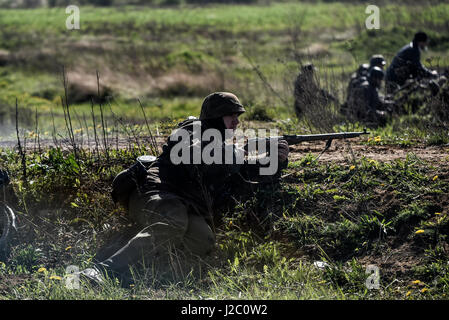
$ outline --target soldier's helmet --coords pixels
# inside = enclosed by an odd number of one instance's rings
[[[382,66],[382,67],[386,65],[386,62],[383,56],[384,55],[377,54],[375,55],[373,55],[370,60],[370,67],[378,66],[378,67]]]
[[[316,67],[311,63],[309,63],[302,66],[302,71],[305,72],[312,72],[316,71]]]
[[[216,92],[207,96],[203,102],[200,115],[200,120],[204,120],[211,119],[220,118],[227,115],[236,114],[241,114],[246,111],[240,102],[236,95],[228,92]]]
[[[380,79],[380,80],[384,78],[385,74],[383,70],[381,68],[377,67],[373,67],[370,71],[368,75],[369,80]]]
[[[428,37],[426,33],[421,31],[419,32],[418,32],[414,35],[413,42],[417,43],[418,42],[426,42],[428,41]]]
[[[369,65],[367,64],[361,64],[358,69],[357,71],[357,75],[359,76],[366,75],[369,69]]]

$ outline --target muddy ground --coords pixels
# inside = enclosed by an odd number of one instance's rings
[[[352,161],[354,155],[355,159],[364,157],[378,161],[392,161],[398,159],[405,159],[408,153],[413,153],[422,160],[449,165],[449,146],[427,146],[423,144],[407,147],[403,147],[396,145],[363,145],[350,142],[335,141],[331,147],[319,157],[320,161],[329,162],[341,162]],[[299,145],[291,146],[289,160],[294,161],[300,160],[304,153],[320,154],[324,148],[325,142],[319,143],[306,142]]]

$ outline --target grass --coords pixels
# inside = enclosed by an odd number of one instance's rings
[[[407,153],[406,158],[386,161],[352,156],[344,150],[345,160],[325,161],[308,152],[290,162],[280,186],[254,188],[238,195],[236,203],[217,219],[217,246],[212,255],[193,263],[149,266],[135,272],[136,284],[122,289],[112,278],[100,287],[83,280],[79,291],[65,287],[66,268],[73,264],[81,269],[89,266],[97,250],[115,234],[126,231],[129,223],[124,209],[113,205],[109,192],[115,175],[132,164],[138,155],[154,153],[148,140],[149,130],[164,137],[186,116],[199,114],[202,100],[209,91],[226,90],[235,92],[249,111],[242,118],[242,127],[276,127],[283,133],[303,133],[324,131],[294,117],[291,85],[297,73],[300,61],[311,60],[318,66],[322,85],[329,88],[342,100],[349,74],[373,53],[383,52],[389,60],[397,49],[409,41],[415,28],[423,28],[432,36],[430,51],[424,55],[426,65],[449,66],[446,35],[449,5],[389,5],[381,8],[381,30],[364,31],[365,6],[349,4],[276,3],[271,5],[187,6],[167,8],[81,8],[81,31],[68,31],[64,29],[66,16],[63,9],[6,10],[0,11],[0,48],[17,54],[13,60],[0,68],[0,110],[8,122],[2,124],[2,138],[15,142],[15,98],[19,101],[20,138],[27,150],[25,179],[20,154],[10,147],[0,148],[0,166],[11,173],[12,183],[4,195],[17,213],[21,227],[9,261],[0,264],[0,299],[402,299],[447,299],[448,211],[448,159],[443,157],[437,163],[412,152],[428,145],[443,152],[448,139],[446,124],[436,123],[424,105],[418,114],[398,117],[382,128],[370,129],[371,135],[352,143],[359,148],[378,148],[380,153],[399,148]],[[64,93],[58,64],[67,64],[70,83],[94,83],[89,90],[96,90],[95,70],[100,70],[100,84],[111,88],[112,98],[102,105],[106,126],[102,125],[99,104],[94,104],[94,124],[90,101],[70,105],[74,136],[78,145],[85,146],[88,138],[92,147],[73,153],[73,142],[68,141],[66,118],[60,100]],[[380,290],[368,290],[366,268],[369,263],[380,267]],[[362,131],[364,125],[340,121],[332,127],[332,131]],[[263,73],[270,84],[286,103],[272,93],[255,72],[256,68]],[[141,100],[150,124],[148,128],[137,99]],[[304,53],[313,46],[320,48],[313,54]],[[54,148],[47,148],[52,138],[58,142]],[[38,138],[48,141],[38,146],[33,143]],[[103,144],[103,133],[107,134],[108,148]],[[318,267],[316,261],[326,262],[327,267]],[[172,261],[179,261],[175,251]],[[97,133],[99,142],[93,142]]]
[[[292,10],[305,10],[311,19],[307,19],[306,29],[310,29],[315,26],[313,21],[321,21],[323,27],[344,28],[351,26],[355,21],[364,22],[364,16],[357,17],[344,10],[346,5],[338,4],[333,5],[336,12],[331,14],[328,5],[294,4],[273,4],[268,6],[240,5],[221,5],[207,6],[203,8],[198,7],[172,8],[141,8],[137,7],[117,8],[99,8],[81,7],[82,27],[93,33],[98,34],[100,24],[106,26],[100,29],[105,33],[112,28],[117,31],[119,25],[127,24],[127,30],[131,30],[131,35],[140,36],[134,32],[152,26],[176,27],[181,26],[197,28],[212,27],[224,28],[230,32],[255,31],[276,31],[289,26],[286,18],[291,17]],[[68,16],[65,12],[65,8],[55,8],[51,9],[19,10],[4,10],[1,16],[2,23],[8,27],[20,27],[21,31],[32,30],[44,32],[69,33],[65,27],[65,21]],[[363,12],[364,6],[349,6]],[[24,26],[22,19],[25,14],[29,22]],[[336,26],[332,21],[336,16],[340,24]]]
[[[95,71],[100,70],[101,84],[111,89],[112,95],[117,102],[114,106],[118,115],[128,115],[131,121],[139,121],[136,97],[149,104],[148,113],[157,120],[169,117],[182,118],[199,112],[201,100],[211,91],[222,90],[235,92],[247,106],[256,109],[260,106],[275,110],[275,120],[294,118],[292,92],[292,84],[299,69],[298,62],[313,61],[319,68],[321,83],[343,102],[349,76],[359,63],[366,61],[373,53],[381,52],[390,60],[395,52],[412,38],[411,29],[425,29],[431,37],[430,51],[422,57],[426,65],[448,66],[446,28],[448,8],[446,4],[432,5],[389,5],[381,7],[382,23],[380,30],[366,31],[363,26],[366,16],[363,5],[346,4],[276,3],[268,5],[216,5],[203,7],[185,6],[166,8],[145,8],[137,7],[103,8],[81,7],[81,30],[65,30],[65,8],[23,10],[11,9],[0,11],[0,48],[13,54],[13,60],[5,66],[0,66],[0,101],[7,106],[14,107],[16,96],[21,107],[33,110],[37,107],[43,125],[50,123],[50,110],[61,116],[60,98],[62,91],[60,65],[66,65],[70,83],[89,83],[91,90],[96,91]],[[261,71],[283,100],[272,93],[254,71],[255,66]],[[90,103],[87,99],[86,103],[72,104],[83,113],[89,113]],[[34,126],[29,118],[22,125],[31,130]],[[57,130],[64,129],[64,123],[56,120]]]
[[[321,28],[330,28],[334,30],[344,30],[358,24],[364,24],[367,15],[365,13],[366,6],[343,3],[322,4],[300,3],[274,3],[269,5],[216,5],[201,7],[189,6],[170,8],[149,8],[133,7],[107,8],[80,7],[82,26],[87,32],[98,35],[98,31],[109,32],[112,27],[114,31],[119,32],[119,25],[126,26],[122,31],[123,35],[131,33],[132,36],[141,37],[139,32],[151,26],[177,27],[182,26],[202,29],[206,27],[221,28],[231,32],[256,31],[273,31],[282,30],[289,27],[290,20],[295,16],[291,13],[306,13],[302,27],[307,31],[315,28],[318,20]],[[65,8],[51,8],[30,10],[8,9],[3,11],[0,16],[3,25],[7,28],[18,28],[22,32],[53,32],[61,34],[74,34],[65,28],[65,22],[68,16],[65,12]],[[390,5],[382,6],[383,23],[390,28],[399,21],[390,21],[393,17],[398,19],[402,23],[410,23],[417,17],[413,14],[419,13],[418,23],[432,21],[434,25],[444,24],[448,11],[447,5],[442,4],[427,6]],[[23,17],[27,18],[27,24],[22,21]],[[408,10],[399,10],[404,7]]]
[[[0,277],[5,280],[1,288],[3,298],[60,299],[196,299],[201,298],[228,299],[238,298],[251,299],[443,299],[447,293],[444,253],[447,247],[446,231],[448,224],[445,195],[449,192],[446,167],[436,167],[410,153],[406,159],[380,163],[363,157],[352,164],[322,164],[306,154],[300,161],[290,163],[281,186],[260,188],[240,197],[235,207],[225,212],[217,225],[217,250],[201,262],[184,265],[181,273],[165,275],[157,267],[136,271],[137,282],[131,288],[122,288],[112,279],[100,287],[83,282],[80,290],[66,289],[65,284],[65,268],[70,265],[86,268],[98,248],[112,233],[121,231],[126,215],[122,208],[114,207],[108,193],[113,177],[139,155],[150,150],[132,149],[110,150],[109,159],[103,154],[78,153],[78,162],[71,152],[54,149],[39,153],[30,153],[27,157],[27,184],[23,183],[19,154],[3,149],[0,165],[12,173],[12,187],[16,194],[15,207],[22,225],[23,240],[14,246],[11,260],[1,266]],[[365,285],[366,277],[365,270],[367,263],[377,265],[382,273],[380,290],[368,290]],[[383,264],[384,252],[392,252],[392,264]],[[313,261],[326,261],[330,267],[321,269],[313,265]],[[421,281],[419,285],[414,284],[415,279]]]

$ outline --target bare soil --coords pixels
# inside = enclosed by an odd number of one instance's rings
[[[324,153],[320,156],[319,161],[324,162],[345,162],[352,161],[352,154],[357,159],[363,157],[378,161],[392,161],[398,159],[405,159],[409,153],[413,153],[420,159],[431,162],[449,165],[449,146],[427,146],[423,144],[409,147],[403,147],[396,145],[362,145],[349,142],[335,141],[331,147]],[[298,161],[307,153],[311,153],[318,156],[324,149],[325,143],[306,142],[299,145],[289,147],[290,151],[289,160],[294,161]]]
[[[23,284],[33,276],[26,274],[15,275],[13,274],[3,274],[5,275],[0,275],[0,294],[5,293],[11,292],[11,289],[19,286]]]
[[[358,144],[356,140],[346,141],[333,141],[332,146],[320,156],[319,161],[326,162],[349,163],[364,156],[366,158],[378,161],[393,161],[397,159],[405,159],[409,153],[413,153],[420,159],[444,166],[449,166],[449,145],[437,146],[428,146],[424,144],[420,144],[405,147],[397,145],[368,145]],[[306,153],[311,153],[317,156],[324,150],[325,142],[304,142],[300,144],[290,146],[289,161],[299,161]],[[132,144],[137,144],[136,140],[132,137],[128,138],[121,138],[109,137],[109,149],[117,148],[122,149],[128,148]],[[39,145],[34,140],[28,141],[26,146],[28,151],[32,151],[37,150],[39,146],[44,149],[55,145],[52,139],[41,139]],[[91,138],[88,144],[87,139],[81,140],[77,139],[77,147],[95,149],[95,143]],[[0,148],[17,148],[17,140],[0,140]],[[58,139],[58,146],[64,149],[70,149],[71,145],[68,139]],[[159,135],[154,137],[158,145],[162,146],[168,137]],[[138,137],[138,143],[141,144],[149,143],[149,137]],[[99,143],[99,148],[102,149],[102,139]]]

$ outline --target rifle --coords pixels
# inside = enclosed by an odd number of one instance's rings
[[[252,138],[248,139],[248,142],[267,140],[271,141],[274,140],[285,140],[290,145],[295,145],[307,141],[327,141],[324,149],[316,159],[318,159],[323,153],[329,149],[334,139],[346,139],[355,138],[369,133],[365,129],[361,132],[352,132],[330,133],[321,134],[299,135],[287,135],[277,136],[262,138]]]

